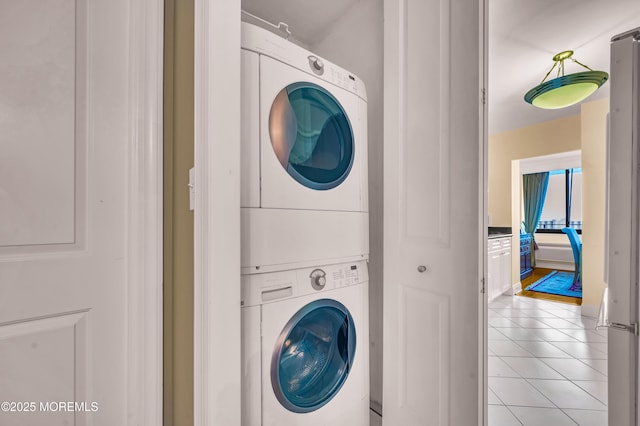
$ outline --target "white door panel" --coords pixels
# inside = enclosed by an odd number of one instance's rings
[[[388,425],[469,425],[478,423],[480,378],[478,310],[481,304],[479,259],[483,230],[479,228],[482,201],[479,190],[482,179],[480,77],[481,57],[478,52],[481,16],[480,2],[473,0],[462,2],[406,0],[402,1],[385,1],[385,179],[384,358],[383,424]]]
[[[36,426],[150,424],[159,418],[161,387],[160,293],[160,230],[159,191],[161,156],[156,132],[161,121],[145,122],[161,104],[161,96],[147,101],[142,112],[136,98],[161,87],[161,60],[145,70],[145,88],[138,87],[139,66],[156,57],[155,33],[145,41],[145,59],[135,57],[140,35],[129,26],[138,19],[163,19],[151,0],[134,6],[128,1],[87,0],[21,1],[0,0],[0,129],[0,348],[0,401],[23,404],[0,409],[0,423]],[[138,320],[151,312],[148,330]],[[146,285],[153,281],[151,297],[145,300]],[[141,176],[150,178],[144,182],[136,180]],[[160,27],[149,25],[149,32]]]

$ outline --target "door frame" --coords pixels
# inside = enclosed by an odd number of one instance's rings
[[[198,426],[212,426],[216,424],[240,424],[241,418],[240,263],[240,45],[240,0],[195,0],[194,54],[195,58],[195,186],[194,256],[195,260],[194,293],[194,424]],[[479,117],[481,125],[478,137],[482,176],[479,176],[478,190],[481,194],[478,209],[478,217],[484,233],[478,235],[479,267],[486,278],[487,210],[486,184],[487,140],[486,96]],[[480,373],[478,411],[479,424],[487,425],[487,337],[487,312],[486,293],[479,296],[478,343]],[[478,0],[484,13],[479,18],[483,36],[478,39],[478,48],[483,58],[480,71],[482,88],[487,88],[487,34],[488,0]]]
[[[488,30],[489,16],[489,0],[479,0],[481,10],[479,28],[481,33],[479,37],[478,48],[480,52],[480,86],[482,90],[479,123],[479,149],[480,169],[479,184],[480,202],[478,207],[481,233],[478,237],[479,249],[478,263],[479,262],[478,270],[482,272],[481,295],[479,301],[478,336],[479,364],[479,372],[480,376],[478,394],[478,425],[488,425],[488,296],[487,292],[488,262],[487,246],[488,242],[488,157],[488,128],[489,50]]]
[[[126,344],[128,357],[127,390],[126,400],[129,425],[161,425],[163,417],[163,349],[163,296],[162,292],[163,250],[163,181],[162,177],[163,157],[163,84],[164,0],[129,0],[130,19],[129,26],[129,124],[128,178],[127,223],[127,292],[125,296],[127,304],[127,329]]]
[[[240,295],[240,86],[241,62],[240,41],[241,0],[195,0],[194,58],[195,62],[194,90],[195,196],[194,225],[194,424],[198,426],[229,425],[241,425],[241,318]]]

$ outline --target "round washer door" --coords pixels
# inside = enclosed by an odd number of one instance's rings
[[[350,373],[354,358],[356,346],[356,334],[352,316],[344,305],[332,299],[320,299],[307,304],[292,317],[279,335],[273,352],[271,366],[271,385],[278,400],[287,410],[298,413],[304,413],[316,410],[328,403],[339,391]]]
[[[354,158],[354,141],[352,128],[348,116],[336,98],[321,86],[308,82],[298,82],[289,85],[278,93],[271,107],[269,119],[269,132],[272,146],[279,162],[291,177],[304,186],[316,190],[328,190],[341,184],[347,177],[352,167]]]

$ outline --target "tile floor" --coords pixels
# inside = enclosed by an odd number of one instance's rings
[[[489,378],[489,426],[576,426],[607,426],[607,331],[594,331],[595,319],[580,316],[580,307],[561,303],[521,297],[500,296],[489,304],[489,328],[488,332],[489,360],[488,372]]]

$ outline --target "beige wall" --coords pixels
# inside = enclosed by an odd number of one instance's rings
[[[512,249],[512,284],[519,283],[519,234],[520,218],[512,213],[521,211],[521,196],[519,164],[516,160],[578,150],[581,148],[581,137],[580,116],[576,115],[496,134],[489,135],[488,165],[488,209],[491,226],[511,226],[513,231]]]
[[[609,98],[583,104],[581,110],[582,156],[583,180],[583,264],[582,268],[583,278],[583,312],[591,314],[596,314],[605,285],[603,276],[604,264],[604,248],[605,226],[604,216],[605,208],[606,165],[606,117],[609,110]]]
[[[194,424],[193,413],[193,266],[193,212],[189,211],[188,190],[188,169],[193,167],[194,155],[194,114],[193,110],[194,100],[193,78],[194,72],[193,52],[194,28],[194,0],[165,0],[165,24],[164,141],[164,350],[164,426],[190,426]]]
[[[490,226],[512,226],[511,177],[511,162],[515,160],[577,150],[581,149],[581,138],[580,115],[575,115],[564,118],[492,135],[489,138],[488,167],[488,210],[491,221]]]
[[[604,284],[603,278],[604,258],[604,235],[606,116],[610,102],[607,98],[582,104],[580,114],[489,136],[488,209],[492,226],[512,226],[515,235],[512,242],[514,248],[519,247],[518,234],[520,218],[511,212],[519,212],[521,208],[520,189],[519,162],[515,160],[577,150],[582,150],[583,185],[582,209],[583,221],[583,310],[590,315],[596,314]],[[517,249],[512,255],[512,282],[516,284],[519,280],[519,260]],[[566,241],[565,235],[540,235],[540,241],[559,242]]]

